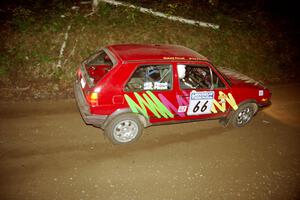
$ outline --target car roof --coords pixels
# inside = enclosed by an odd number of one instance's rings
[[[149,61],[147,60],[156,61],[164,61],[168,60],[175,61],[197,61],[202,60],[207,61],[208,59],[202,55],[186,47],[178,45],[155,44],[119,44],[117,45],[111,45],[106,47],[116,56],[119,60],[127,62],[134,61]]]

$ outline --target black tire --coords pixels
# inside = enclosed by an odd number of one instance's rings
[[[242,127],[249,123],[252,119],[257,110],[257,105],[254,103],[246,103],[239,106],[238,110],[236,110],[232,117],[231,122],[232,120],[232,125],[235,127]]]
[[[131,143],[135,141],[140,137],[142,133],[144,128],[139,119],[137,115],[132,113],[127,113],[129,114],[123,114],[118,116],[113,119],[108,124],[104,129],[104,132],[106,136],[110,139],[112,143],[117,144],[126,144]]]

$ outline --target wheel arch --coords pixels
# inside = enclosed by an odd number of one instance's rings
[[[118,109],[115,111],[110,115],[109,116],[106,120],[101,127],[102,129],[106,129],[105,128],[115,117],[125,114],[131,113],[137,115],[138,118],[144,127],[147,127],[151,125],[151,124],[147,118],[139,113],[133,113],[130,108],[125,108],[123,109]]]
[[[220,120],[221,124],[225,127],[227,127],[231,122],[235,112],[237,111],[231,108],[228,112],[227,116],[224,118]],[[241,106],[249,103],[249,104],[253,104],[255,108],[254,112],[254,116],[257,113],[258,109],[259,108],[256,100],[254,99],[248,99],[243,101],[242,101],[238,104],[238,108],[241,107]]]
[[[238,108],[239,107],[241,106],[249,103],[254,105],[255,107],[254,114],[256,114],[258,110],[259,106],[258,108],[258,104],[256,100],[254,99],[249,99],[244,101],[243,101],[238,104]]]

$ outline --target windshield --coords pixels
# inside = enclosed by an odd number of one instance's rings
[[[221,67],[215,67],[217,66],[214,67],[217,72],[222,76],[229,85],[233,85],[232,84],[230,80],[222,71],[223,68]]]

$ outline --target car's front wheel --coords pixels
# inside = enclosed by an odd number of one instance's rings
[[[232,119],[232,125],[236,127],[241,127],[249,123],[253,117],[257,109],[257,105],[254,103],[247,103],[240,106],[239,107],[237,111],[235,111],[235,112]]]
[[[115,144],[125,144],[130,143],[138,139],[142,133],[143,129],[143,126],[140,121],[136,114],[129,113],[127,114],[123,114],[114,118],[112,121],[110,121],[106,128],[104,130],[105,133],[111,141]]]

